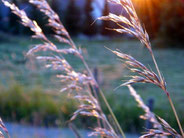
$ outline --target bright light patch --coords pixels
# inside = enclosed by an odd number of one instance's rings
[[[160,4],[161,3],[160,0],[132,0],[133,3],[136,8],[136,9],[139,14],[140,18],[144,19],[147,18],[146,22],[147,21],[149,21],[149,23],[151,26],[152,30],[155,30],[157,25],[156,19],[155,18],[157,13],[158,15],[157,11]]]

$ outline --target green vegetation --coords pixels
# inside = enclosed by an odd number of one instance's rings
[[[12,84],[9,89],[5,89],[1,86],[0,99],[0,115],[7,121],[19,122],[27,124],[39,125],[46,126],[64,126],[66,122],[64,121],[69,119],[71,112],[73,112],[77,105],[75,101],[71,100],[68,103],[68,99],[66,95],[62,95],[54,94],[55,93],[50,94],[49,92],[45,93],[43,91],[41,88],[35,88],[31,90],[27,90],[25,87],[18,84]]]
[[[29,48],[30,45],[38,43],[27,38],[18,38],[7,36],[9,41],[4,40],[0,45],[0,54],[2,55],[0,58],[0,75],[1,85],[5,85],[0,88],[0,116],[7,121],[11,121],[27,123],[35,123],[39,125],[57,125],[64,126],[66,121],[68,120],[75,108],[74,101],[66,99],[66,94],[57,93],[62,86],[55,77],[55,73],[42,68],[42,65],[33,59],[28,59],[24,57],[26,52]],[[84,52],[84,54],[91,68],[98,67],[100,73],[99,77],[101,86],[104,90],[108,100],[124,130],[133,132],[143,129],[144,122],[138,118],[142,110],[137,107],[134,99],[130,96],[127,88],[120,88],[114,92],[113,89],[120,85],[121,81],[126,79],[125,76],[130,75],[128,71],[115,57],[111,52],[107,50],[104,46],[110,47],[112,49],[119,49],[122,51],[131,55],[135,55],[135,57],[146,65],[152,66],[151,58],[145,49],[135,40],[130,41],[117,39],[109,41],[94,41],[80,40],[81,43],[76,39],[77,44],[80,45]],[[184,114],[182,98],[184,96],[183,89],[183,78],[184,74],[183,69],[183,50],[179,49],[155,49],[155,55],[161,70],[164,74],[165,78],[168,83],[168,88],[173,98],[177,110],[180,117]],[[135,88],[145,101],[151,97],[155,99],[155,105],[154,110],[156,114],[164,118],[173,127],[177,128],[177,125],[167,100],[164,93],[163,93],[157,88],[150,85],[141,85],[135,85]],[[80,63],[80,61],[71,57],[66,57],[71,61],[73,66],[77,67],[80,71],[84,68]],[[42,122],[37,122],[37,115],[41,118]],[[180,121],[184,124],[184,119]],[[50,121],[46,123],[48,119],[49,117]]]

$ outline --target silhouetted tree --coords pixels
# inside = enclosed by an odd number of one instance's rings
[[[0,31],[6,31],[7,32],[9,28],[9,21],[10,9],[4,5],[5,4],[0,3]]]
[[[9,26],[10,24],[9,32],[15,34],[19,33],[19,23],[20,19],[11,12],[9,16],[9,24],[10,22]],[[12,3],[15,3],[13,4],[18,5],[18,1],[17,0],[13,0]]]
[[[183,46],[184,42],[183,35],[184,37],[184,27],[183,29],[184,21],[184,2],[179,0],[174,0],[176,1],[170,0],[165,0],[163,1],[161,10],[162,9],[160,18],[161,22],[159,34],[159,36],[168,45],[168,44],[176,46],[180,46],[184,48]]]
[[[95,21],[94,20],[92,16],[92,13],[93,9],[92,4],[93,0],[87,0],[85,6],[85,13],[86,17],[85,15],[84,28],[84,32],[83,30],[84,34],[85,34],[89,36],[95,35],[97,32],[97,27],[95,23],[93,24],[91,24]]]
[[[109,21],[102,21],[102,27],[101,34],[104,35],[110,35],[112,31],[111,31],[106,28],[110,28],[110,26],[111,26]],[[107,16],[109,13],[109,6],[107,0],[105,0],[105,3],[103,11],[103,16]]]
[[[80,11],[78,7],[76,7],[75,2],[75,0],[70,0],[66,13],[65,20],[65,25],[67,29],[72,35],[76,35],[80,31],[81,27],[80,20],[81,22],[80,17]]]

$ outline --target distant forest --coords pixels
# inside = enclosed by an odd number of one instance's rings
[[[59,15],[62,21],[70,33],[74,36],[81,34],[88,36],[94,36],[98,34],[105,36],[117,36],[118,34],[114,32],[108,30],[105,28],[113,28],[118,26],[110,22],[100,21],[96,20],[98,17],[106,15],[110,12],[118,14],[122,14],[123,16],[127,16],[125,11],[116,5],[110,4],[105,0],[88,0],[49,0],[51,6]],[[149,3],[145,0],[144,4],[140,2],[140,4],[137,0],[133,0],[134,3],[139,16],[149,33],[152,39],[159,38],[167,42],[171,41],[175,43],[183,44],[184,42],[183,35],[184,37],[184,0],[161,0],[163,1],[155,0],[149,0]],[[0,32],[7,32],[13,34],[30,34],[30,31],[19,24],[18,18],[10,12],[11,11],[0,2]],[[30,18],[38,21],[39,25],[43,27],[43,30],[47,33],[53,33],[47,26],[42,26],[43,22],[46,22],[46,18],[42,19],[41,16],[45,16],[37,10],[25,0],[11,0],[20,8],[25,10]],[[139,0],[140,1],[144,0]]]

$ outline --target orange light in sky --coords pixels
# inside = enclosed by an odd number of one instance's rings
[[[150,26],[152,29],[152,31],[156,29],[157,27],[157,23],[159,23],[155,20],[157,20],[156,18],[158,13],[157,11],[160,4],[161,3],[160,0],[132,0],[133,3],[136,8],[137,11],[140,17],[143,19],[147,18],[147,20],[151,26]],[[146,25],[146,22],[145,23]]]

